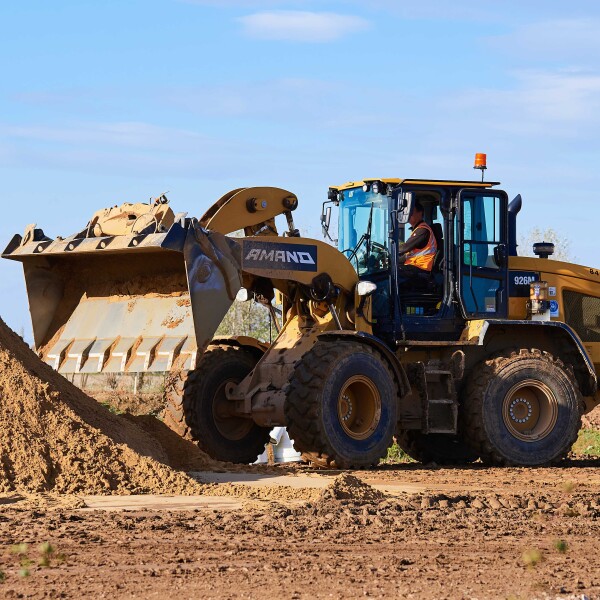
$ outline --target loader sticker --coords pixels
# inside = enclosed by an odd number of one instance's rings
[[[522,271],[510,271],[509,276],[509,297],[519,297],[528,298],[530,294],[530,285],[532,282],[540,280],[540,272]]]
[[[317,272],[317,246],[282,243],[243,241],[243,268],[255,268],[297,271]]]

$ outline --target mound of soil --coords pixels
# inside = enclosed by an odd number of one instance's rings
[[[282,503],[281,504],[310,501],[317,501],[320,496],[318,488],[295,487],[280,485],[275,485],[253,486],[231,483],[221,483],[219,484],[206,484],[202,494],[207,496],[228,497],[234,497],[252,500],[268,501]]]
[[[239,471],[246,470],[245,466],[217,461],[211,458],[193,442],[183,438],[164,423],[152,415],[139,415],[125,414],[121,417],[140,427],[153,439],[159,442],[166,455],[168,464],[174,469],[186,471],[207,471],[218,472]]]
[[[111,413],[41,361],[13,331],[0,319],[0,492],[18,491],[98,494],[113,493],[199,494],[201,486],[187,476],[168,467],[169,458],[159,441],[131,422]]]
[[[159,415],[164,409],[165,402],[163,394],[155,393],[143,393],[139,391],[135,394],[125,391],[119,390],[101,391],[89,390],[86,392],[99,402],[107,405],[118,413],[126,413],[132,415]]]
[[[384,494],[355,476],[348,473],[342,473],[334,479],[332,483],[322,491],[317,504],[324,504],[333,501],[349,501],[354,504],[360,505],[365,504],[376,504],[385,498]]]
[[[582,423],[584,428],[600,430],[600,406],[598,406],[591,411],[591,412],[587,414],[582,417]]]

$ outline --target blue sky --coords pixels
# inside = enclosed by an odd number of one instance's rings
[[[52,237],[80,230],[96,209],[126,201],[142,201],[167,191],[175,210],[198,216],[224,192],[239,186],[276,185],[295,191],[301,200],[296,222],[312,235],[319,236],[318,213],[328,185],[365,177],[471,178],[474,152],[488,152],[488,179],[501,181],[511,197],[521,192],[525,201],[519,227],[552,227],[572,239],[572,250],[582,264],[600,267],[596,254],[600,141],[600,6],[597,1],[513,0],[374,0],[368,3],[349,0],[314,1],[190,0],[57,0],[53,3],[31,0],[27,2],[3,2],[0,7],[0,169],[3,217],[0,221],[0,246],[34,220]],[[25,293],[20,264],[0,260],[0,316],[31,339]]]

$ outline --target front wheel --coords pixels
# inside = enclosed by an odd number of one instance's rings
[[[239,383],[253,369],[257,362],[257,358],[245,349],[231,346],[212,346],[204,354],[197,368],[188,375],[183,388],[183,394],[180,401],[168,407],[170,420],[177,424],[176,430],[196,441],[199,447],[213,458],[222,461],[247,464],[255,461],[269,440],[269,429],[257,426],[252,420],[231,413],[232,403],[226,398],[225,389],[228,382]]]
[[[394,376],[384,357],[370,347],[360,343],[342,340],[333,342],[318,341],[296,366],[286,392],[285,411],[288,431],[296,449],[316,466],[334,468],[360,468],[376,465],[385,454],[391,444],[396,423],[397,407],[397,387]]]
[[[463,408],[467,438],[474,449],[486,463],[504,465],[536,466],[552,463],[564,457],[568,453],[576,439],[581,425],[582,402],[580,393],[572,372],[567,370],[561,361],[549,354],[538,350],[521,350],[500,355],[485,361],[475,368],[467,386],[467,392]]]

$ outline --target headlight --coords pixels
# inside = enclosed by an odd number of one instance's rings
[[[368,296],[375,292],[378,286],[374,283],[366,280],[358,282],[357,287],[357,294],[360,296]]]
[[[249,291],[245,288],[241,287],[237,293],[236,296],[236,300],[240,302],[245,302],[249,300],[250,299],[250,295]]]

